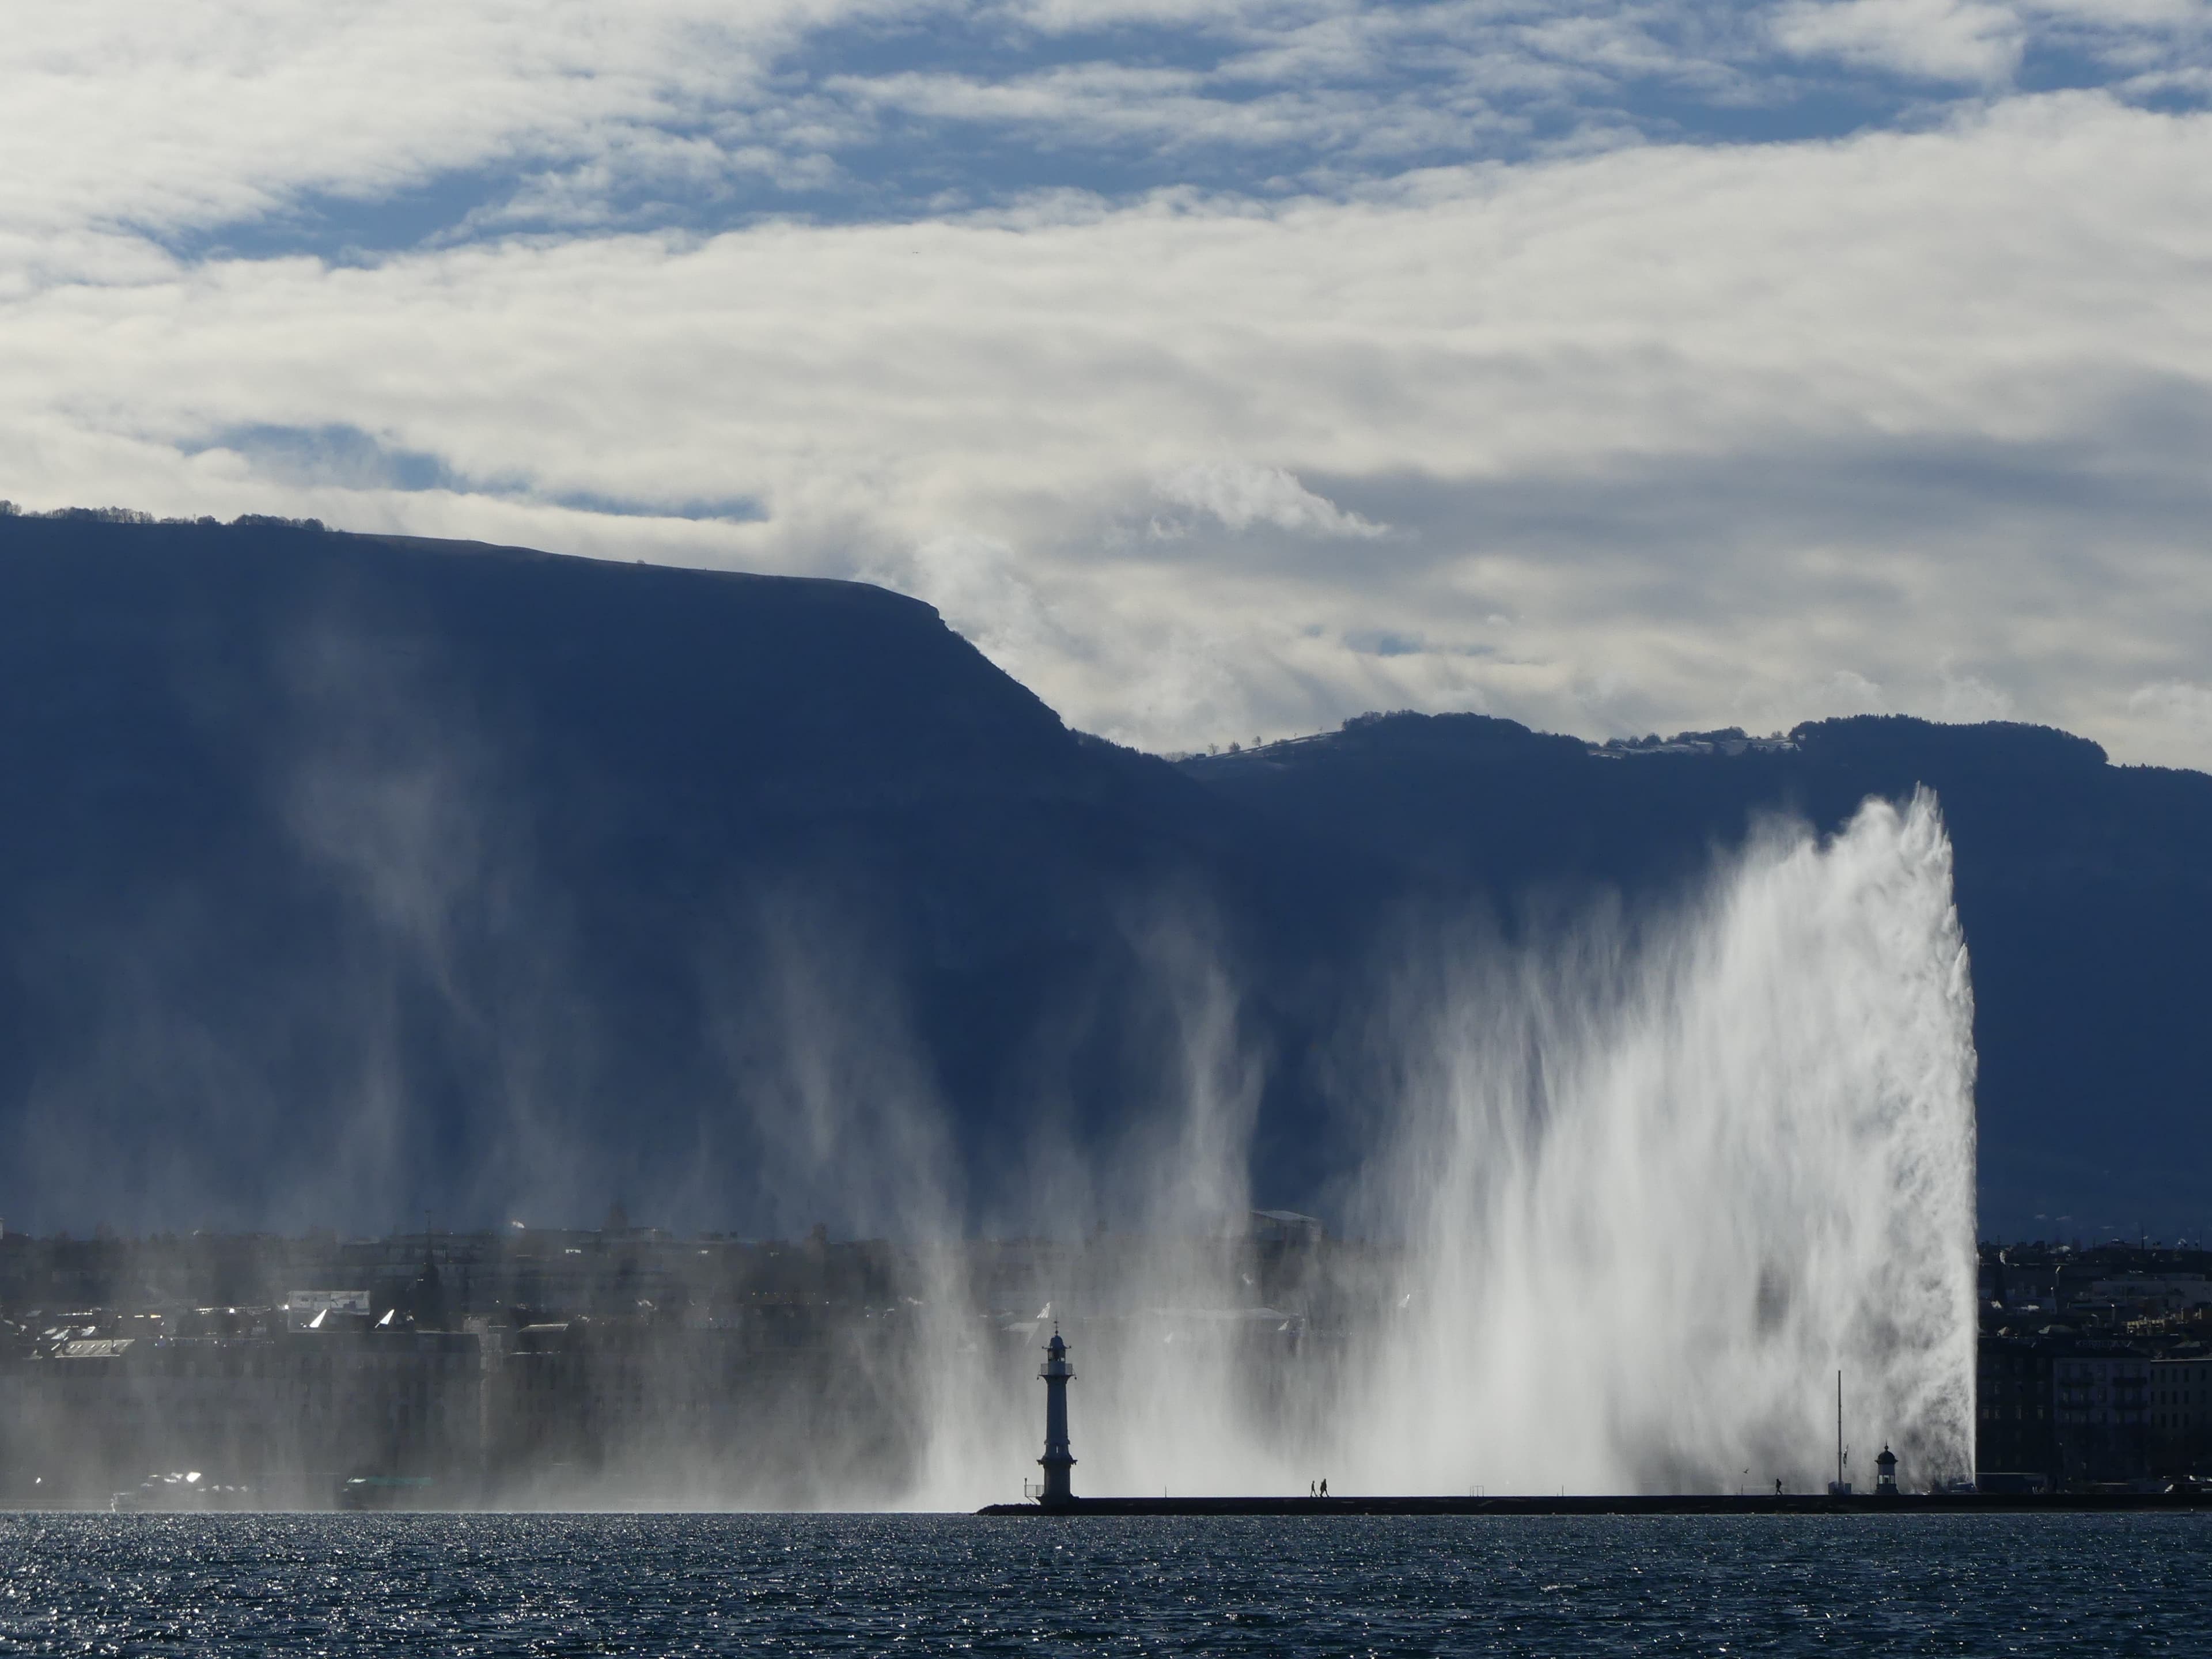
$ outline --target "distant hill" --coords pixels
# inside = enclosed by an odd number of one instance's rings
[[[425,1206],[453,1221],[589,1218],[620,1196],[643,1218],[768,1234],[900,1223],[938,1188],[977,1227],[1091,1218],[1142,1198],[1035,1175],[1097,1164],[1204,1060],[1210,963],[1224,964],[1268,1073],[1255,1142],[1260,1195],[1306,1204],[1348,1155],[1313,1060],[1384,915],[1410,902],[1484,904],[1510,918],[1526,893],[1666,896],[1775,805],[1833,826],[1866,794],[1936,787],[1954,831],[1981,1014],[1985,1218],[2016,1231],[2038,1211],[2122,1224],[2192,1214],[2212,1136],[2205,1111],[2212,777],[2110,766],[2092,744],[2033,728],[1829,721],[1770,751],[1722,739],[1623,755],[1474,716],[1370,716],[1324,738],[1172,764],[1076,733],[916,602],[858,584],[684,571],[262,522],[158,524],[0,516],[0,1212],[12,1226],[389,1225]],[[927,1103],[945,1102],[955,1133],[933,1139]]]

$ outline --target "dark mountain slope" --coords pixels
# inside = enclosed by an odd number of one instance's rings
[[[1087,1134],[1123,1093],[1158,1094],[1158,1060],[1115,1036],[1167,1018],[1133,959],[1158,942],[1162,904],[1230,952],[1274,960],[1326,921],[1304,911],[1276,929],[1264,894],[1297,879],[1237,828],[1240,814],[1162,763],[1074,733],[918,603],[857,584],[721,574],[256,525],[228,527],[0,519],[0,1214],[24,1222],[390,1221],[407,1206],[593,1214],[623,1188],[671,1219],[770,1229],[861,1223],[921,1157],[981,1169],[1023,1148],[1042,1111]],[[947,1152],[908,1144],[934,1097],[952,1102],[965,1143]]]

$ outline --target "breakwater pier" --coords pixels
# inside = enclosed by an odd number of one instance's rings
[[[1382,1516],[1661,1516],[2021,1513],[2180,1511],[2212,1512],[2212,1485],[2192,1480],[2125,1489],[1997,1491],[1961,1487],[1917,1493],[1902,1491],[1897,1482],[1898,1459],[1885,1446],[1876,1462],[1880,1478],[1875,1491],[1854,1492],[1843,1480],[1842,1379],[1838,1379],[1838,1480],[1824,1492],[1770,1492],[1701,1494],[1213,1496],[1082,1498],[1072,1493],[1067,1385],[1075,1379],[1067,1345],[1055,1326],[1040,1374],[1048,1389],[1045,1480],[1024,1503],[988,1504],[975,1513],[994,1517],[1175,1516],[1342,1517]]]
[[[2181,1510],[2212,1513],[2212,1491],[2184,1490],[2163,1492],[1849,1494],[1473,1496],[1074,1498],[1050,1505],[1035,1502],[986,1505],[977,1514],[1012,1517],[1247,1516],[1328,1517],[1371,1516],[1649,1516],[2027,1513]]]

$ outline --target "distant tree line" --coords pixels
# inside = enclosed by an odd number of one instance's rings
[[[128,525],[197,526],[212,528],[222,527],[223,522],[210,515],[191,517],[162,517],[121,507],[70,507],[40,512],[27,512],[13,501],[0,498],[0,519],[15,517],[84,523]],[[230,527],[282,528],[325,532],[328,527],[319,520],[246,513],[229,521]]]

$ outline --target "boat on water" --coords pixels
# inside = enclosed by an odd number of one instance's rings
[[[137,1487],[112,1494],[109,1508],[112,1513],[167,1513],[244,1510],[254,1507],[252,1490],[245,1485],[209,1480],[201,1470],[161,1473],[151,1475]]]
[[[413,1510],[435,1506],[435,1480],[428,1476],[356,1475],[341,1481],[336,1500],[340,1509],[352,1510],[379,1509]]]

